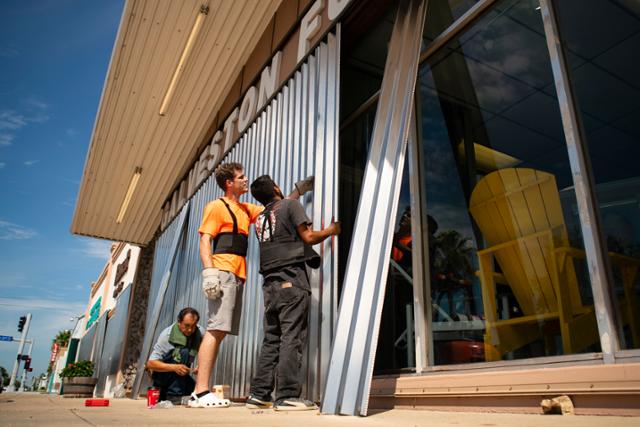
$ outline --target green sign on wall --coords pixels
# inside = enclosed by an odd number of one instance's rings
[[[100,314],[101,301],[102,297],[99,297],[94,304],[91,309],[89,314],[89,318],[86,325],[86,329],[88,330],[91,326],[98,318]]]

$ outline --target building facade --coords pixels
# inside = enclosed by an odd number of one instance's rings
[[[315,191],[301,200],[316,229],[335,216],[343,222],[343,235],[316,247],[324,261],[310,276],[313,287],[308,351],[305,358],[305,396],[322,402],[322,412],[366,415],[369,408],[402,407],[537,410],[542,396],[571,395],[578,413],[638,413],[640,386],[640,281],[640,222],[638,193],[639,81],[640,7],[633,1],[508,0],[496,1],[287,0],[258,2],[182,2],[175,4],[127,2],[99,110],[72,228],[75,233],[142,244],[150,260],[148,297],[142,301],[145,325],[137,365],[142,366],[156,337],[186,304],[206,312],[199,281],[198,228],[205,203],[222,195],[210,174],[221,161],[240,161],[251,179],[268,172],[285,190],[306,175],[316,175]],[[240,336],[226,338],[212,380],[230,385],[234,397],[246,396],[261,338],[262,302],[256,240],[251,238]],[[135,397],[148,380],[139,370],[131,386]]]
[[[66,362],[62,366],[76,361],[89,360],[94,362],[94,375],[98,380],[94,394],[100,397],[113,397],[116,387],[123,383],[124,375],[124,364],[126,344],[130,336],[135,334],[130,325],[132,321],[130,307],[133,303],[131,290],[135,279],[140,256],[140,247],[126,243],[112,243],[109,258],[99,277],[92,285],[86,311],[78,319],[70,341]]]

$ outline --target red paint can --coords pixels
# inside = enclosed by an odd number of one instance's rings
[[[160,390],[155,388],[149,388],[147,391],[147,404],[148,408],[151,408],[158,403],[160,395]]]

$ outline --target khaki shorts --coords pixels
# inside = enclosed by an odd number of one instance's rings
[[[234,274],[229,272],[220,270],[219,275],[223,294],[222,297],[214,300],[208,298],[208,313],[207,330],[218,330],[227,332],[233,335],[238,335],[240,323],[244,284],[244,280],[239,278]]]

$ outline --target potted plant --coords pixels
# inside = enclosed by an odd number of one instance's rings
[[[69,330],[63,330],[58,333],[54,339],[54,342],[58,344],[60,348],[67,347],[69,342],[69,341],[71,337],[71,331]]]
[[[85,360],[67,365],[60,373],[60,377],[63,378],[63,385],[62,394],[68,397],[93,397],[93,391],[98,379],[93,377],[94,369],[94,365],[92,361],[88,360]]]

